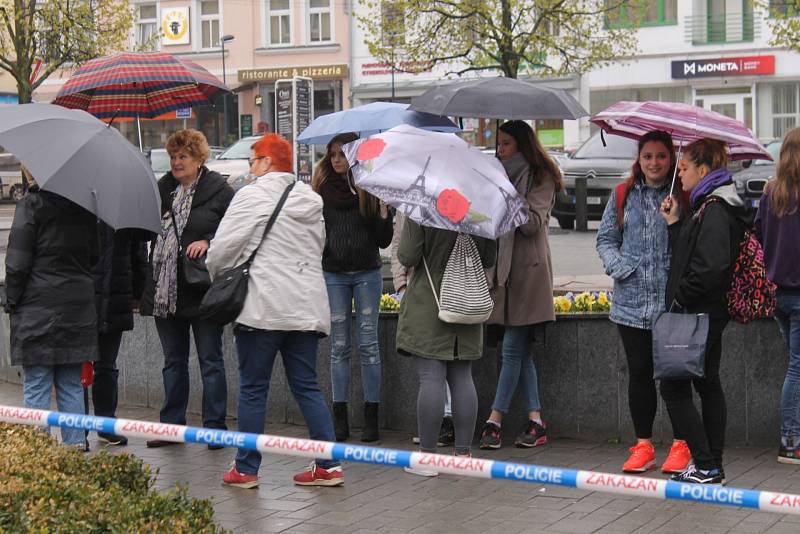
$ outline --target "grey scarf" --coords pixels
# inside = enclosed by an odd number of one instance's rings
[[[489,277],[494,281],[494,286],[506,286],[510,273],[513,253],[514,239],[517,230],[513,230],[504,234],[497,239],[497,258],[494,275]],[[502,162],[511,183],[523,197],[527,191],[530,172],[530,166],[522,153],[517,152],[510,158]]]
[[[156,241],[153,252],[153,275],[155,283],[155,291],[153,311],[153,316],[163,318],[175,314],[177,303],[177,272],[178,268],[180,244],[173,227],[173,217],[168,210],[162,217],[161,232]],[[199,179],[186,189],[179,184],[173,194],[172,210],[178,236],[182,236],[190,213],[193,198]]]

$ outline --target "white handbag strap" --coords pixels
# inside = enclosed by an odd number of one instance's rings
[[[424,255],[423,255],[422,259],[432,292],[437,306],[437,309],[441,310],[439,299],[436,293],[430,272],[426,261]]]

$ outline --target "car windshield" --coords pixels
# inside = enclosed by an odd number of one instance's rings
[[[232,145],[221,154],[216,158],[222,160],[243,159],[249,159],[251,152],[251,148],[254,142],[258,141],[258,138],[245,138],[238,141]]]
[[[779,140],[768,143],[765,147],[768,153],[772,156],[773,160],[772,161],[766,160],[755,160],[754,165],[762,166],[771,165],[776,165],[779,158],[780,150],[783,142]]]
[[[170,171],[170,158],[166,150],[152,150],[150,156],[151,166],[155,174],[161,173],[165,173]]]
[[[610,158],[615,159],[632,159],[636,158],[637,152],[637,142],[627,138],[616,135],[604,135],[606,144],[604,146],[599,132],[588,139],[575,153],[571,158],[576,159]]]

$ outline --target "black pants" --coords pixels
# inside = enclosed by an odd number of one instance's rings
[[[696,467],[704,470],[722,467],[722,461],[727,414],[727,408],[719,374],[721,358],[721,340],[728,319],[711,320],[706,348],[705,363],[705,377],[701,379],[673,380],[661,380],[661,394],[665,401],[673,427],[686,441],[692,454]],[[702,417],[698,412],[692,400],[692,384],[700,397],[702,409]]]
[[[622,339],[627,361],[629,373],[628,394],[628,403],[637,439],[648,439],[652,437],[653,424],[657,409],[657,394],[655,382],[653,378],[652,330],[618,325],[619,332]]]
[[[92,388],[92,398],[95,416],[115,417],[118,397],[118,370],[116,366],[116,362],[122,338],[122,331],[113,331],[98,334],[98,346],[99,360],[94,363],[94,382]]]

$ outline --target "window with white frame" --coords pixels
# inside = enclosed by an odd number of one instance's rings
[[[800,124],[800,93],[798,84],[794,83],[781,83],[772,86],[772,109],[773,131],[772,135],[775,137],[783,137],[786,132]]]
[[[291,43],[291,13],[289,0],[267,0],[268,16],[268,41],[269,45],[285,45]]]
[[[199,8],[200,20],[201,48],[205,49],[218,47],[220,43],[220,4],[219,0],[200,0],[200,10]]]
[[[150,3],[139,3],[135,4],[135,40],[136,48],[142,50],[154,50],[158,48],[158,25],[157,3],[154,2]]]
[[[309,41],[312,43],[331,42],[332,38],[331,5],[331,0],[309,0]]]

